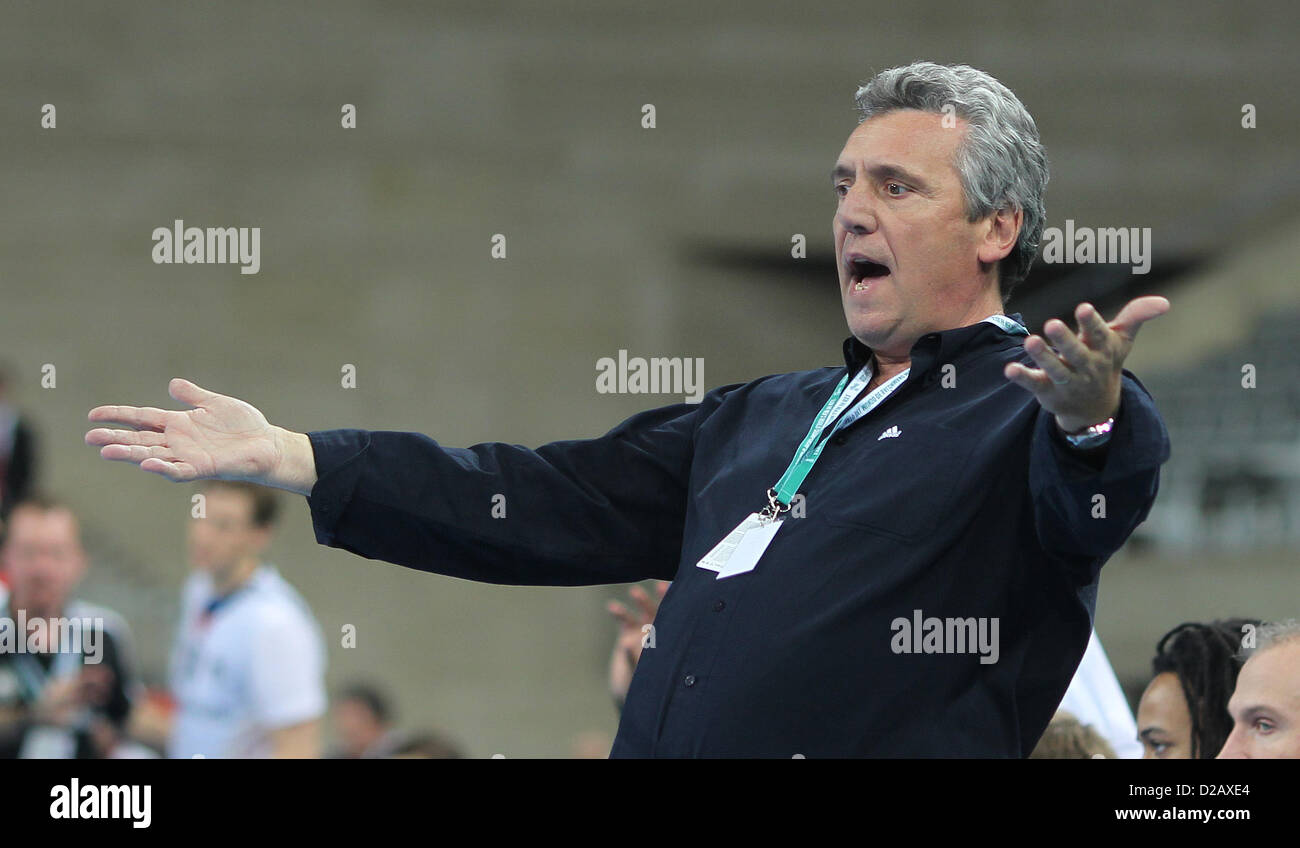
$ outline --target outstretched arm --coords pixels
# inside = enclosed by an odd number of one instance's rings
[[[680,554],[696,425],[703,407],[715,408],[726,389],[714,390],[702,405],[679,404],[637,414],[598,439],[554,442],[534,450],[498,442],[450,449],[419,433],[343,429],[294,433],[270,424],[259,410],[240,400],[208,391],[177,378],[168,387],[173,398],[196,407],[182,412],[123,406],[100,406],[90,412],[91,421],[121,423],[124,428],[95,428],[85,436],[107,459],[135,463],[143,470],[180,482],[211,478],[249,481],[307,495],[317,541],[370,558],[482,582],[539,585],[573,585],[626,582],[673,577]]]

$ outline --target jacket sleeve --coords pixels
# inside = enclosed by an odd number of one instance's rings
[[[419,433],[341,429],[309,432],[319,479],[307,498],[317,542],[367,557],[432,572],[489,583],[524,585],[579,585],[673,578],[680,557],[696,426],[701,416],[716,405],[719,389],[697,404],[679,404],[639,413],[597,439],[552,442],[534,450],[502,442],[450,449]]]
[[[1170,443],[1166,428],[1149,393],[1127,369],[1122,374],[1121,403],[1111,437],[1095,459],[1067,444],[1049,411],[1039,408],[1030,454],[1029,480],[1038,539],[1044,548],[1054,553],[1086,560],[1096,568],[1125,542],[1134,529],[1147,517],[1158,490],[1159,466],[1170,457]]]

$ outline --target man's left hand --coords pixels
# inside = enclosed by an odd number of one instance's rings
[[[1143,296],[1130,301],[1112,322],[1107,323],[1090,303],[1079,304],[1074,313],[1079,329],[1077,336],[1063,321],[1052,319],[1044,324],[1044,337],[1030,334],[1023,346],[1040,368],[1034,369],[1018,363],[1008,363],[1004,370],[1006,378],[1034,394],[1042,407],[1055,415],[1058,426],[1065,432],[1073,433],[1111,418],[1118,412],[1122,382],[1122,367],[1142,324],[1167,312],[1171,306],[1168,300],[1158,296]]]

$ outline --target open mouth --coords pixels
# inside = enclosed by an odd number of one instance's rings
[[[882,264],[860,257],[850,258],[848,265],[849,279],[852,289],[859,290],[865,288],[871,280],[878,279],[890,274],[889,268]]]

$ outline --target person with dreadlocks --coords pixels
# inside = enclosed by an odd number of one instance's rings
[[[1158,642],[1152,664],[1154,677],[1142,695],[1137,713],[1138,735],[1144,749],[1144,758],[1211,759],[1217,755],[1232,730],[1233,720],[1227,709],[1241,667],[1240,652],[1243,634],[1261,624],[1257,619],[1233,618],[1205,623],[1184,623],[1165,634]]]

